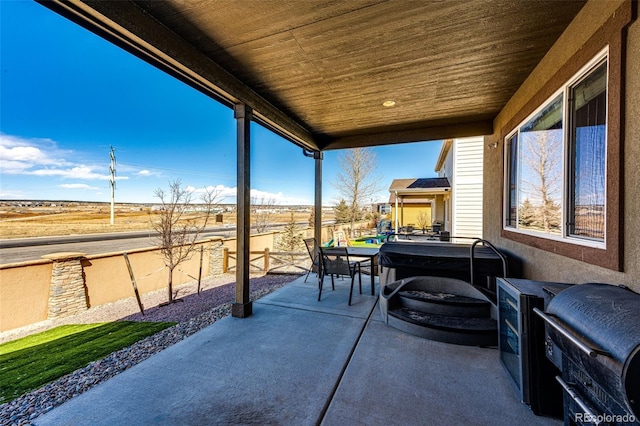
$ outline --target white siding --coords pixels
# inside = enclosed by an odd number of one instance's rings
[[[452,180],[454,179],[454,175],[453,156],[454,148],[452,148],[447,155],[442,170],[441,168],[442,173],[441,177],[445,177],[449,178],[450,183],[452,184]]]
[[[483,160],[484,137],[455,139],[452,151],[452,167],[454,171],[452,180],[453,212],[452,236],[483,237],[482,222]]]
[[[441,168],[438,171],[438,177],[447,177],[453,193],[453,188],[455,183],[454,166],[454,153],[455,145],[453,145],[447,152],[445,160],[442,164]],[[452,203],[451,199],[447,197],[442,206],[442,212],[437,212],[438,216],[438,219],[443,221],[443,230],[450,231],[454,236],[452,225]]]

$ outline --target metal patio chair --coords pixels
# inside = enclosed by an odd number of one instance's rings
[[[332,289],[335,290],[334,275],[342,275],[349,276],[351,279],[349,298],[348,304],[351,305],[354,282],[356,273],[358,274],[359,280],[359,290],[362,295],[362,283],[360,262],[356,261],[350,261],[347,249],[346,247],[334,247],[330,249],[325,249],[319,247],[322,263],[322,269],[319,275],[319,290],[318,301],[320,301],[322,292],[324,276],[331,275]]]
[[[308,238],[303,240],[304,242],[312,262],[311,267],[307,273],[304,282],[306,282],[310,273],[315,272],[319,276],[320,271],[321,267],[321,262],[319,258],[319,252],[316,251],[317,243],[315,238]]]

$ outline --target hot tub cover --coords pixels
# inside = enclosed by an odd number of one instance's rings
[[[440,242],[387,242],[380,247],[379,262],[382,267],[396,268],[396,279],[417,275],[440,276],[461,279],[470,281],[470,258],[471,244],[460,244]],[[489,248],[481,245],[476,245],[474,255],[475,260],[474,269],[476,279],[480,276],[503,276],[502,262],[499,256]]]

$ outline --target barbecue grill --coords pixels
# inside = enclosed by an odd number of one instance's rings
[[[563,372],[556,378],[564,390],[564,413],[566,425],[595,424],[625,425],[639,424],[640,414],[640,295],[624,287],[605,284],[584,284],[571,287],[561,292],[551,300],[545,311],[535,310],[546,322],[546,356]]]

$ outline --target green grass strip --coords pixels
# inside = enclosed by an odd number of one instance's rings
[[[119,322],[62,326],[0,345],[0,404],[5,403],[87,365],[91,362],[101,359],[113,352],[119,350],[175,324],[171,322],[137,322],[123,321]]]

